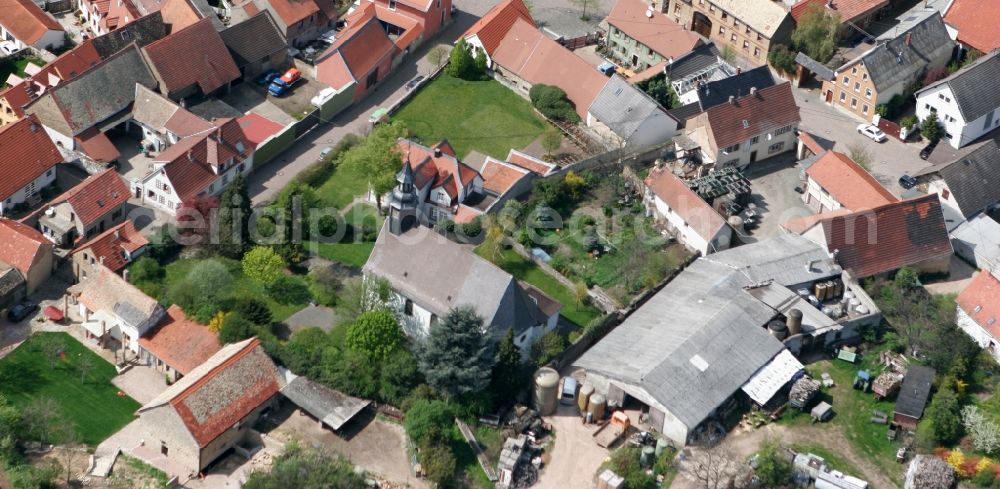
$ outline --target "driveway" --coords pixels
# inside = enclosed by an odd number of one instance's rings
[[[112,379],[112,383],[124,392],[141,404],[145,405],[154,399],[167,388],[165,377],[164,373],[157,371],[151,367],[143,366],[134,366],[122,374]]]
[[[568,406],[560,404],[554,416],[546,417],[545,421],[552,424],[555,435],[555,440],[550,459],[540,472],[538,483],[532,488],[545,489],[586,488],[593,486],[597,469],[609,455],[609,451],[598,446],[593,439],[593,432],[597,429],[595,424],[584,425],[575,406]]]
[[[377,107],[390,105],[407,93],[404,84],[419,74],[426,75],[432,71],[433,66],[425,59],[428,51],[438,44],[451,44],[479,18],[461,10],[455,17],[455,21],[434,38],[425,43],[405,60],[369,95],[336,116],[327,124],[317,126],[295,142],[286,152],[254,171],[247,180],[253,205],[269,202],[300,172],[316,161],[322,148],[335,144],[347,134],[365,134],[370,128],[369,115]],[[465,6],[459,3],[459,8],[464,10]]]
[[[746,176],[751,180],[752,199],[761,216],[758,226],[739,238],[745,242],[754,242],[776,236],[782,233],[781,224],[795,218],[812,214],[794,188],[800,184],[799,170],[792,152],[752,165]]]
[[[259,87],[253,86],[251,81],[250,83],[241,83],[222,99],[228,104],[241,112],[248,113],[253,112],[264,117],[280,124],[286,125],[296,120],[288,114],[280,107],[276,105],[266,96],[266,92]]]
[[[412,475],[409,459],[405,446],[405,434],[402,426],[377,419],[371,411],[367,410],[360,414],[345,427],[342,436],[320,427],[314,419],[301,413],[294,405],[287,403],[271,417],[278,425],[269,431],[268,435],[282,442],[299,439],[303,443],[332,450],[367,471],[393,482],[407,484],[416,489],[426,489],[426,483]]]
[[[799,108],[802,120],[800,128],[828,141],[835,142],[833,149],[849,155],[851,145],[857,145],[870,151],[872,156],[871,172],[879,182],[896,195],[901,195],[904,190],[898,184],[898,178],[904,174],[911,174],[930,165],[918,156],[923,144],[918,142],[904,143],[891,137],[882,143],[877,143],[857,133],[856,128],[862,121],[823,102],[819,88],[811,89],[792,89]]]

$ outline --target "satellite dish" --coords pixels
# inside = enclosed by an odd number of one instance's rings
[[[653,16],[654,12],[654,11],[651,6],[646,11],[645,13],[647,17],[647,18],[651,18]]]

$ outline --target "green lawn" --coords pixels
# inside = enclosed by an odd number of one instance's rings
[[[10,59],[0,62],[0,84],[4,84],[11,73],[22,77],[25,75],[24,69],[29,62],[38,66],[43,66],[46,64],[43,59],[32,57],[28,57],[11,61]]]
[[[337,166],[324,183],[316,189],[316,193],[323,203],[342,209],[349,205],[354,198],[366,193],[368,189],[368,180],[365,175],[352,168],[341,166]]]
[[[856,477],[862,477],[863,473],[859,468],[839,454],[835,453],[816,443],[801,443],[794,444],[789,447],[797,452],[811,453],[823,458],[827,464],[831,468]]]
[[[533,141],[544,131],[546,124],[533,110],[529,102],[494,80],[470,82],[454,78],[444,73],[429,83],[393,116],[393,120],[403,121],[407,127],[423,144],[434,144],[443,139],[447,139],[455,149],[458,156],[463,159],[472,149],[497,158],[505,158],[511,148],[522,149]]]
[[[590,305],[578,306],[573,291],[542,270],[532,262],[513,251],[508,249],[503,251],[495,262],[500,267],[518,279],[534,285],[556,300],[563,304],[562,316],[580,326],[585,326],[601,314],[599,310]],[[484,252],[481,248],[477,248],[476,252],[482,256]]]
[[[265,301],[272,313],[275,321],[281,321],[305,307],[306,304],[281,304],[272,299],[263,286],[245,277],[242,271],[242,266],[239,261],[220,257],[212,258],[227,266],[233,278],[231,289],[228,294],[233,297],[255,297]],[[162,303],[166,300],[165,295],[172,285],[183,280],[194,266],[204,260],[190,259],[180,259],[165,266],[165,275],[162,286],[152,289],[148,289],[141,283],[135,285],[154,296]],[[298,276],[292,276],[296,279],[303,280]]]
[[[471,489],[492,489],[494,486],[489,479],[479,464],[475,453],[468,443],[462,435],[457,425],[452,427],[451,436],[449,440],[452,451],[456,459],[456,471],[460,477],[469,483],[465,486]]]
[[[96,445],[134,419],[134,412],[140,407],[139,403],[128,397],[117,397],[118,388],[109,382],[117,374],[114,367],[66,333],[36,333],[0,362],[0,391],[16,406],[23,409],[37,398],[52,398],[58,405],[65,420],[71,424],[82,442],[92,446]],[[65,354],[56,360],[49,352],[49,344],[61,343]],[[82,381],[79,367],[84,358],[88,358],[93,369]]]
[[[374,241],[365,241],[363,236],[356,234],[352,238],[340,243],[326,243],[310,242],[305,245],[308,252],[316,254],[323,258],[356,268],[361,268],[367,261],[374,247]],[[384,219],[378,212],[375,207],[367,204],[356,204],[345,212],[345,221],[355,229],[360,230],[365,225],[376,231],[381,228]]]

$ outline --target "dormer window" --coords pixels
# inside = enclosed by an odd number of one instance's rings
[[[238,141],[235,146],[236,150],[241,154],[244,154],[245,148],[245,147],[242,141]]]

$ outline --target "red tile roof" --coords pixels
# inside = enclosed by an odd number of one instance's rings
[[[85,227],[96,222],[109,213],[125,204],[130,196],[128,187],[125,182],[114,169],[109,168],[87,178],[66,192],[52,200],[49,205],[65,202],[69,203],[77,217]]]
[[[382,27],[376,15],[375,4],[363,2],[363,6],[346,18],[347,26],[326,52],[333,53],[339,53],[354,79],[360,82],[381,62],[387,58],[394,56],[398,49]],[[317,66],[317,72],[323,70],[322,66]]]
[[[212,168],[232,158],[235,164],[241,163],[251,155],[256,145],[248,139],[236,119],[216,120],[217,129],[204,134],[183,139],[158,155],[154,162],[164,162],[163,170],[178,196],[184,201],[202,192],[220,176]],[[244,150],[241,154],[236,147],[241,142]]]
[[[97,126],[92,126],[74,137],[75,143],[79,146],[83,153],[98,162],[107,163],[115,160],[121,156],[117,148],[104,133],[99,130]]]
[[[5,200],[32,181],[55,167],[59,163],[64,159],[34,114],[0,128],[0,176],[0,200]]]
[[[312,0],[265,0],[270,4],[279,17],[279,19],[284,25],[290,26],[308,18],[312,15],[322,13],[318,4]]]
[[[853,213],[849,209],[842,207],[837,209],[821,213],[793,218],[781,224],[782,227],[793,233],[801,234],[811,228],[825,219],[837,216],[847,215]]]
[[[170,26],[170,32],[177,32],[198,22],[202,17],[194,7],[186,0],[160,0],[163,2],[156,5],[156,11],[160,11],[164,23]]]
[[[147,405],[140,409],[140,413],[158,407],[168,405],[174,409],[198,446],[203,448],[234,425],[277,394],[283,383],[281,375],[256,338],[224,347]]]
[[[271,136],[283,129],[282,125],[274,121],[253,112],[251,112],[236,119],[247,138],[256,145],[259,144]]]
[[[724,103],[710,108],[704,113],[708,120],[710,136],[716,145],[716,150],[749,140],[753,136],[778,129],[801,121],[799,111],[792,93],[790,83],[785,83],[757,90],[756,95],[749,95],[735,99],[735,103]]]
[[[173,93],[180,91],[196,83],[203,93],[207,94],[238,78],[241,74],[223,41],[215,29],[210,19],[205,18],[160,40],[147,45],[144,49],[168,92]]]
[[[932,259],[946,257],[952,254],[953,250],[945,223],[940,201],[936,193],[914,199],[888,204],[869,210],[824,219],[822,223],[828,251],[839,250],[839,262],[843,267],[852,271],[856,277],[863,278],[917,264]]]
[[[1000,2],[995,1],[963,0],[953,0],[944,15],[944,21],[949,25],[957,29],[957,40],[984,53],[989,53],[995,49],[1000,48],[1000,36],[997,32],[996,19],[1000,18]]]
[[[19,222],[0,217],[0,260],[16,268],[24,277],[28,277],[30,271],[45,253],[52,253],[53,243],[47,239],[36,229]]]
[[[463,34],[463,38],[467,39],[473,35],[477,36],[488,54],[493,54],[516,21],[520,19],[537,28],[528,9],[522,0],[505,0],[492,8]]]
[[[956,300],[958,306],[978,324],[986,330],[995,338],[1000,340],[1000,281],[988,271],[981,271],[972,281],[958,296]]]
[[[791,14],[797,23],[809,7],[814,5],[821,8],[825,6],[828,12],[839,15],[841,23],[856,20],[867,15],[875,12],[889,4],[889,0],[833,0],[828,2],[828,0],[801,0],[791,7]]]
[[[541,32],[533,24],[522,19],[517,19],[492,55],[494,61],[520,78],[533,85],[538,83],[557,86],[564,90],[582,119],[586,119],[588,110],[599,93],[608,82],[608,78],[598,72],[593,66]]]
[[[655,168],[650,170],[645,183],[655,196],[667,204],[671,210],[682,218],[701,237],[707,241],[711,241],[721,229],[728,225],[725,219],[696,193],[682,180],[666,168]]]
[[[441,141],[433,149],[405,139],[401,139],[397,146],[398,150],[409,163],[414,172],[414,183],[416,187],[421,188],[430,183],[432,189],[442,187],[453,200],[459,196],[459,184],[463,188],[468,187],[479,173],[455,157],[453,149],[447,141]],[[441,156],[434,156],[434,149],[441,149]]]
[[[217,335],[206,327],[187,317],[179,306],[173,305],[166,310],[166,315],[154,331],[139,339],[139,343],[142,347],[183,375],[186,375],[217,353],[222,348]]]
[[[150,243],[137,231],[132,221],[127,220],[111,228],[73,250],[74,255],[81,252],[89,250],[89,254],[95,257],[95,259],[102,262],[104,266],[116,273],[120,273],[130,262],[124,255],[125,250],[132,255]]]
[[[39,7],[31,0],[8,0],[0,10],[0,22],[14,37],[28,45],[33,45],[38,41],[49,31],[60,31],[64,30],[57,21]]]
[[[844,207],[854,211],[868,209],[899,201],[896,197],[886,189],[867,171],[846,155],[833,151],[828,151],[807,169],[806,173]]]
[[[487,157],[481,171],[483,179],[483,188],[498,195],[502,195],[505,193],[519,181],[529,175],[529,171],[520,167],[493,159],[492,157]]]
[[[461,204],[457,208],[453,220],[455,223],[459,224],[468,223],[483,213],[477,209]]]
[[[534,172],[544,177],[556,169],[556,165],[542,161],[530,155],[513,149],[511,149],[508,154],[506,161],[518,166]]]
[[[702,37],[670,19],[667,15],[649,9],[649,3],[642,0],[618,0],[607,17],[608,24],[617,28],[633,39],[644,45],[665,58],[677,58],[689,52],[702,43]],[[647,12],[653,12],[652,16],[647,16]]]
[[[24,117],[23,107],[34,99],[33,94],[40,95],[51,86],[60,82],[74,78],[102,60],[90,40],[86,40],[71,50],[64,53],[51,62],[40,68],[36,74],[29,76],[0,93],[0,98],[4,98],[17,117]]]
[[[808,132],[803,130],[799,134],[799,139],[805,146],[807,148],[815,154],[820,155],[827,151],[827,148],[824,148],[816,139],[813,135]]]

